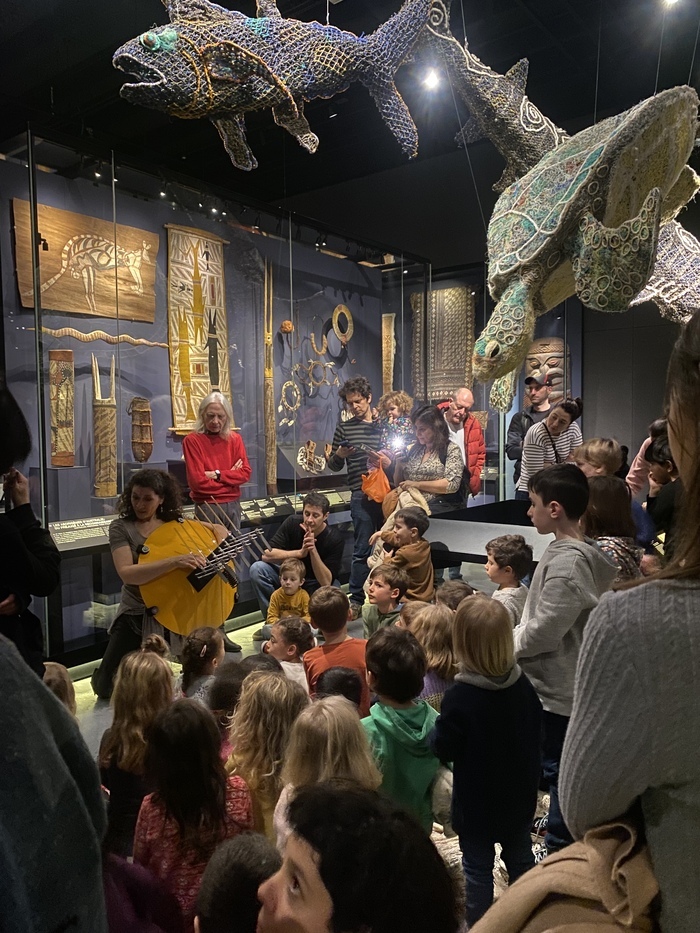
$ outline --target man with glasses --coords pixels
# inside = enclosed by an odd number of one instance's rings
[[[539,374],[528,377],[525,381],[526,407],[514,415],[508,428],[506,444],[506,452],[508,459],[515,461],[514,470],[514,481],[516,486],[520,477],[524,438],[529,428],[546,418],[550,410],[550,395],[553,387],[549,375]]]

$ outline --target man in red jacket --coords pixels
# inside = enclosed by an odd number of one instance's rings
[[[481,490],[481,477],[486,455],[483,432],[480,424],[471,411],[475,400],[472,393],[467,387],[459,387],[448,401],[440,403],[437,407],[444,412],[444,416],[450,435],[450,440],[459,446],[465,463],[464,487],[475,497]]]

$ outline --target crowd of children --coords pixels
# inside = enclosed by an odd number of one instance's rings
[[[306,560],[287,556],[279,562],[279,587],[270,592],[263,651],[240,662],[226,659],[222,630],[204,626],[186,637],[181,652],[182,674],[174,681],[165,641],[154,635],[122,659],[114,679],[112,724],[102,738],[97,762],[109,819],[102,843],[107,911],[116,932],[125,895],[138,914],[139,895],[150,889],[150,929],[164,933],[259,933],[402,932],[408,925],[418,933],[456,933],[463,928],[478,930],[494,899],[494,857],[497,845],[511,884],[573,841],[559,798],[559,777],[569,725],[577,700],[577,670],[591,613],[609,587],[638,579],[649,530],[618,475],[623,456],[615,440],[596,439],[580,446],[572,463],[556,463],[528,477],[529,517],[539,534],[554,536],[534,568],[532,548],[521,534],[501,535],[485,544],[486,574],[495,588],[490,598],[459,579],[435,587],[426,511],[414,505],[396,510],[392,529],[375,535],[384,545],[383,562],[371,569],[361,616],[363,638],[348,634],[353,615],[347,595],[333,583],[305,591]],[[646,511],[666,516],[666,559],[675,547],[675,500],[681,488],[667,435],[661,433],[644,450],[651,488]],[[460,897],[429,838],[436,822],[458,838],[464,884]],[[44,681],[74,716],[75,696],[64,668],[47,663]],[[395,412],[386,447],[406,436],[400,415]],[[540,792],[548,795],[547,814],[533,825]],[[451,806],[447,814],[439,796],[446,790]],[[313,532],[306,529],[302,541],[312,545]],[[372,866],[381,866],[381,877],[371,878]],[[533,846],[533,829],[544,838]]]

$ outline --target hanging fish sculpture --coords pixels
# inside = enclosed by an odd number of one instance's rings
[[[215,124],[234,166],[245,171],[258,166],[245,138],[245,113],[271,107],[276,122],[291,133],[308,152],[315,152],[319,142],[303,113],[304,102],[320,97],[329,98],[348,89],[357,80],[367,87],[382,117],[408,157],[417,155],[418,137],[416,126],[394,83],[396,71],[410,55],[430,15],[432,0],[407,0],[399,11],[369,36],[357,36],[334,27],[282,18],[275,0],[257,0],[257,19],[203,0],[163,0],[170,18],[170,26],[156,27],[127,42],[113,56],[113,66],[137,79],[123,85],[120,95],[131,102],[187,119],[208,118]]]

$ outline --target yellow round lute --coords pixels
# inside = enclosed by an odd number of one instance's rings
[[[155,608],[154,618],[164,627],[177,634],[184,636],[201,626],[219,627],[229,616],[235,601],[236,588],[225,581],[217,574],[211,576],[199,592],[188,578],[193,571],[175,569],[139,588],[147,609]],[[139,556],[138,564],[146,564],[169,557],[189,553],[200,553],[206,558],[217,548],[217,541],[211,530],[205,525],[196,521],[186,520],[182,522],[173,521],[162,524],[146,539],[145,546],[149,550]]]

